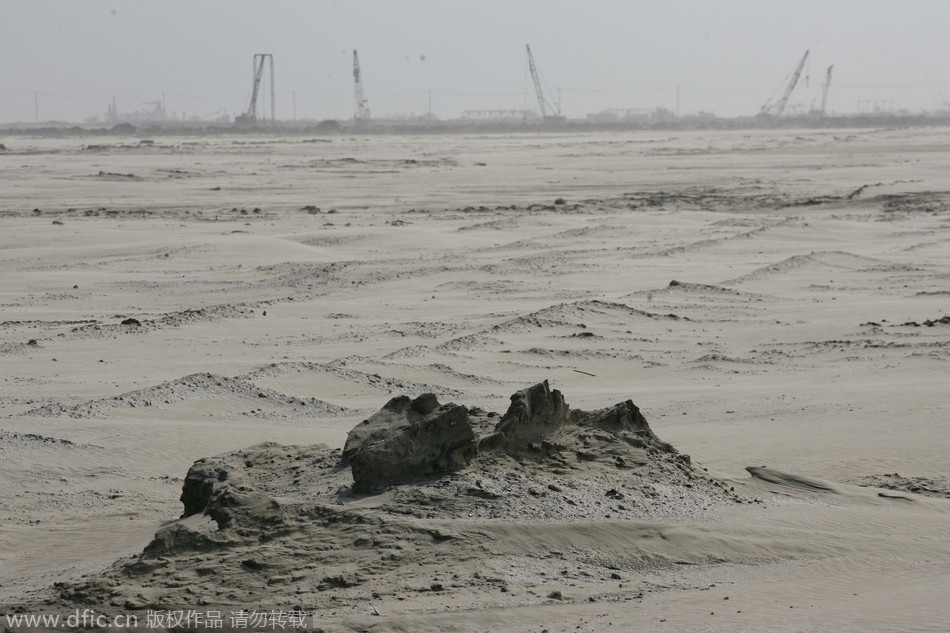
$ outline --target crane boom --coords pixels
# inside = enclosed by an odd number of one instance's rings
[[[820,115],[824,116],[826,108],[827,98],[832,76],[833,65],[831,65],[827,68],[825,81],[822,86],[821,97]]]
[[[526,45],[528,63],[530,72],[533,82],[540,108],[542,117],[547,117],[545,101],[539,77],[531,50],[530,45]]]
[[[769,102],[762,106],[762,113],[774,113],[777,117],[783,114],[790,96],[792,92],[797,84],[810,51],[806,50],[803,56],[792,74],[790,79],[781,98],[773,105]]]
[[[252,121],[256,119],[256,109],[260,86],[264,69],[265,59],[265,55],[261,54],[255,54],[253,67],[254,71],[253,76],[252,93],[249,106],[245,115]]]
[[[560,111],[559,106],[555,104],[551,104],[545,99],[539,74],[529,45],[526,45],[527,55],[529,67],[536,93],[538,99],[542,117],[546,119],[550,116],[560,117]],[[553,113],[549,116],[549,110]]]
[[[364,93],[358,56],[357,51],[353,50],[353,72],[355,91],[355,120],[366,120],[370,119],[370,113]]]
[[[252,64],[252,92],[249,105],[245,113],[235,116],[235,122],[241,125],[254,125],[257,120],[257,104],[260,94],[260,89],[265,67],[265,62],[269,61],[270,85],[271,97],[270,112],[272,121],[276,120],[275,116],[274,89],[274,64],[272,54],[254,54]]]

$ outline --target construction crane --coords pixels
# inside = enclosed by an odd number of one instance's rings
[[[786,108],[788,100],[799,79],[807,59],[810,51],[806,50],[798,65],[792,74],[790,79],[781,98],[773,104],[771,98],[762,106],[760,114],[767,115],[781,116],[784,112]]]
[[[371,117],[370,109],[368,108],[365,96],[361,77],[361,73],[357,51],[353,50],[353,71],[355,94],[355,111],[354,118],[355,122],[364,121],[368,121]]]
[[[827,99],[832,76],[833,65],[829,65],[826,72],[826,76],[821,88],[821,103],[819,113],[819,115],[823,117],[825,115]]]
[[[555,104],[548,102],[544,95],[541,82],[540,75],[538,71],[529,45],[526,45],[527,57],[530,72],[534,85],[540,108],[542,118],[546,121],[554,121],[563,120],[560,110],[559,104]]]
[[[270,90],[271,94],[271,120],[275,122],[275,100],[273,58],[272,54],[256,54],[253,56],[252,69],[252,92],[249,106],[245,113],[237,116],[235,120],[237,124],[252,125],[257,122],[257,103],[260,92],[260,88],[265,67],[265,61],[269,61]]]

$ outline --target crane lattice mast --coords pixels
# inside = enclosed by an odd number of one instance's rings
[[[527,57],[529,66],[529,70],[533,81],[541,112],[542,118],[547,118],[550,116],[561,117],[559,104],[551,104],[545,98],[539,74],[529,45],[526,45]]]
[[[244,114],[238,117],[238,122],[251,123],[256,122],[257,116],[257,104],[260,92],[260,88],[265,67],[265,62],[269,62],[269,66],[271,97],[271,120],[275,122],[275,95],[273,54],[254,54],[252,62],[252,92],[250,102],[248,108]]]
[[[792,75],[781,98],[774,105],[768,102],[761,108],[762,113],[769,114],[773,114],[779,116],[784,113],[788,100],[799,79],[810,51],[806,50],[804,54]]]
[[[369,120],[371,116],[364,93],[358,56],[357,51],[353,50],[353,72],[355,92],[355,113],[354,117],[356,121],[365,120]]]

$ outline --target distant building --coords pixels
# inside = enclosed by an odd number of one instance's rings
[[[162,100],[146,102],[142,105],[152,106],[152,110],[139,110],[129,113],[118,113],[115,97],[108,106],[104,119],[106,123],[115,124],[125,122],[161,122],[167,119],[166,112]]]

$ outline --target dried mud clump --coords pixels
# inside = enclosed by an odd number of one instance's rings
[[[365,489],[463,469],[469,465],[477,451],[477,438],[469,422],[466,408],[455,404],[440,405],[434,394],[424,394],[414,399],[404,396],[393,398],[382,409],[350,431],[342,454],[350,465],[356,489]]]
[[[650,448],[663,453],[676,454],[675,449],[655,436],[638,408],[629,400],[606,409],[590,412],[570,409],[561,393],[545,381],[512,395],[509,410],[492,426],[493,416],[455,404],[441,405],[433,394],[424,394],[414,399],[404,396],[393,398],[378,412],[351,430],[343,450],[343,458],[351,468],[355,490],[364,492],[466,470],[479,455],[489,457],[494,453],[514,456],[543,451],[550,453],[561,452],[545,438],[568,436],[568,429],[606,432],[623,439],[631,447],[638,449]],[[573,438],[583,444],[590,440]],[[688,455],[679,458],[688,464]]]
[[[568,408],[561,393],[557,390],[551,390],[546,381],[527,389],[512,394],[510,407],[495,429],[499,435],[486,441],[486,446],[498,444],[504,447],[515,448],[524,447],[534,442],[540,441],[542,437],[555,431],[567,421]]]

